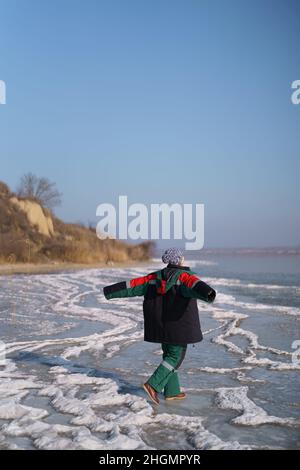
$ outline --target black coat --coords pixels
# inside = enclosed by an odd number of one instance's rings
[[[167,292],[163,295],[158,295],[155,286],[150,285],[145,295],[143,304],[144,322],[144,340],[149,342],[179,344],[186,344],[200,342],[203,338],[200,323],[197,302],[196,298],[189,298],[183,297],[180,293],[180,286],[175,285]],[[166,279],[176,268],[168,267],[163,269],[162,279]],[[186,266],[184,269],[189,270]]]
[[[144,296],[143,308],[144,318],[144,340],[149,342],[177,344],[186,344],[200,342],[203,338],[200,325],[197,303],[197,298],[207,302],[213,302],[217,293],[209,286],[201,280],[187,267],[172,265],[169,264],[165,269],[128,281],[122,281],[104,288],[104,294],[107,299],[111,299],[125,297]]]

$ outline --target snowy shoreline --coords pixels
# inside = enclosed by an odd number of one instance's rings
[[[90,263],[84,264],[65,262],[39,263],[41,264],[28,263],[0,264],[0,276],[5,276],[15,274],[26,274],[30,275],[41,274],[54,274],[62,272],[66,272],[82,270],[95,269],[102,269],[123,268],[142,265],[140,266],[148,265],[150,261],[143,261],[139,262],[133,261],[128,261],[121,263],[114,262],[106,263]]]

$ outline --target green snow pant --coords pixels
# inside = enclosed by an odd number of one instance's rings
[[[186,353],[187,345],[177,344],[172,344],[162,343],[163,356],[163,360],[154,372],[147,382],[156,392],[161,392],[163,389],[165,397],[174,396],[180,393],[180,388],[177,369],[179,368],[184,358]]]

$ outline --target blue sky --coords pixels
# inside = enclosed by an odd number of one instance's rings
[[[291,104],[291,83],[300,77],[300,2],[288,0],[227,1],[199,0],[121,0],[51,0],[0,0],[0,77],[7,85],[7,105],[0,105],[0,177],[14,189],[21,175],[30,171],[55,181],[63,194],[63,205],[55,212],[66,221],[96,221],[95,207],[102,202],[115,203],[119,194],[127,195],[130,203],[205,203],[205,247],[299,245],[300,222],[299,211],[300,105]]]

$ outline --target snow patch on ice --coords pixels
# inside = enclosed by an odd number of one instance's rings
[[[247,394],[249,389],[246,385],[241,387],[229,388],[219,388],[215,390],[217,394],[215,402],[219,408],[236,410],[241,412],[241,415],[233,419],[231,423],[247,426],[255,426],[265,424],[275,424],[287,426],[300,426],[300,420],[296,420],[295,418],[284,418],[268,415],[267,412],[257,405],[249,398]]]

